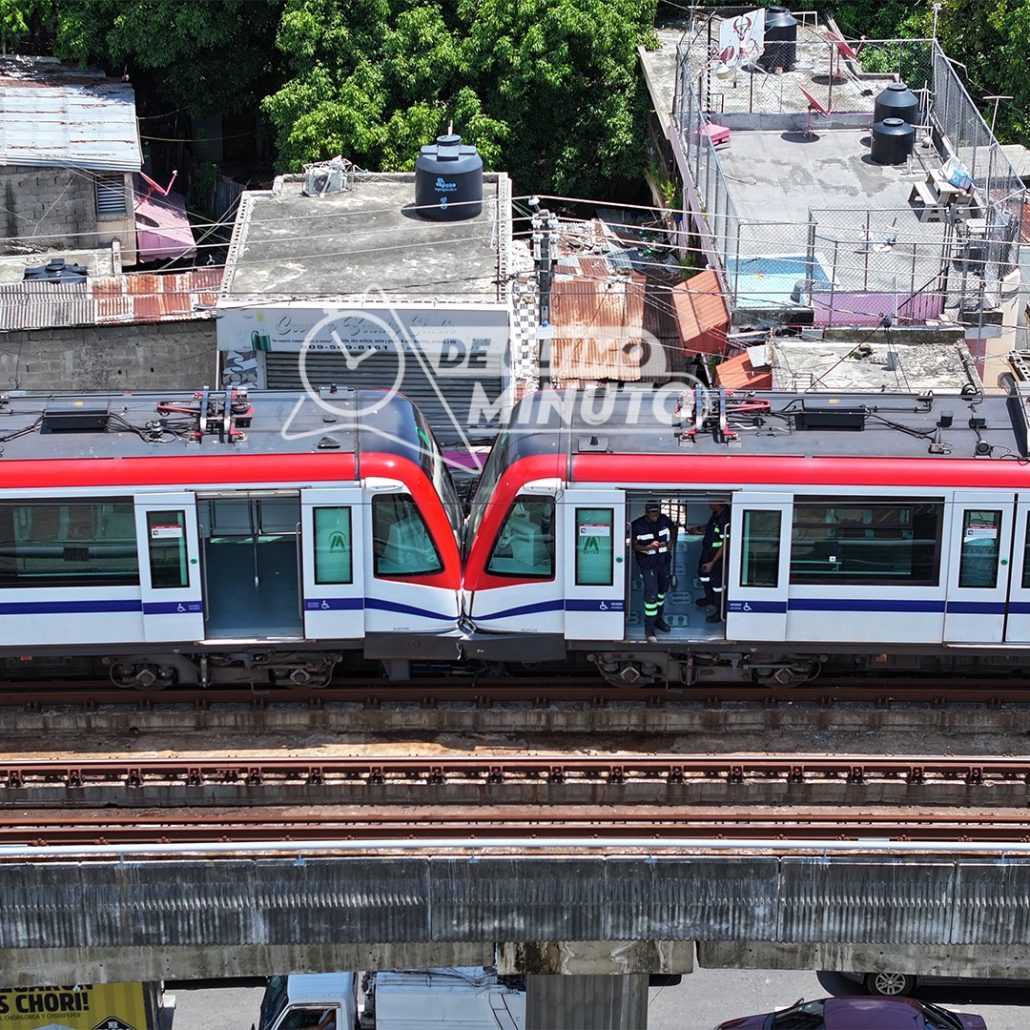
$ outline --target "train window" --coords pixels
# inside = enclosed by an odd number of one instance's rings
[[[372,497],[374,572],[377,576],[404,576],[425,575],[442,571],[443,563],[423,518],[412,497],[406,494],[386,494]]]
[[[614,512],[612,508],[576,508],[576,585],[611,585],[613,581],[613,532]]]
[[[959,573],[959,588],[994,588],[997,584],[997,578],[999,561],[1000,533],[1002,514],[1000,510],[966,510],[963,514],[963,526]]]
[[[555,571],[554,498],[521,496],[516,499],[508,513],[495,541],[486,571],[495,575],[522,578],[553,579]]]
[[[185,523],[185,512],[181,510],[147,511],[148,552],[152,587],[156,589],[184,588],[189,586],[188,558]]]
[[[348,584],[352,582],[352,554],[351,509],[347,507],[316,507],[313,511],[315,580],[319,584]]]
[[[0,587],[133,585],[140,583],[133,501],[129,498],[106,498],[77,503],[46,501],[23,503],[0,503]]]
[[[744,510],[742,528],[743,543],[742,552],[741,585],[746,587],[773,588],[778,587],[781,515],[779,511],[763,510]]]
[[[940,545],[944,506],[941,500],[902,500],[888,499],[859,502],[798,498],[794,506],[790,575],[792,584],[828,584],[933,586],[939,583]]]

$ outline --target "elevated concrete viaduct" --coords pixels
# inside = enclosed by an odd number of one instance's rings
[[[5,850],[0,865],[0,981],[6,985],[261,975],[288,971],[490,963],[497,954],[502,971],[530,973],[530,1011],[562,1012],[562,1026],[636,1027],[649,973],[690,971],[697,941],[699,960],[705,965],[855,968],[988,973],[1000,968],[1030,976],[1030,846],[919,845],[830,842],[786,846],[769,841],[748,851],[724,842],[651,842],[605,847],[594,841],[476,843],[454,841],[375,847],[367,844],[152,846]],[[596,975],[621,978],[601,992]]]

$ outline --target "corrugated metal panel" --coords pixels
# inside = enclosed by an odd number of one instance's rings
[[[645,278],[635,273],[624,276],[609,276],[606,272],[598,277],[557,277],[552,286],[551,322],[554,327],[551,361],[551,378],[562,386],[579,386],[585,381],[640,381],[644,349],[642,337],[645,291]],[[579,266],[595,264],[605,267],[603,262],[581,258]]]
[[[5,331],[63,327],[92,324],[95,320],[95,308],[86,283],[54,283],[30,280],[25,282],[0,284],[0,331]]]
[[[405,367],[399,390],[422,411],[441,445],[488,442],[497,434],[499,423],[496,419],[488,424],[474,416],[480,410],[476,399],[484,395],[490,404],[503,392],[503,381],[500,374],[479,376],[459,375],[438,378],[416,361],[408,360]],[[358,389],[390,389],[394,387],[397,370],[396,357],[391,354],[374,354],[364,359],[355,371],[347,369],[343,354],[328,352],[310,352],[305,357],[304,370],[310,385],[314,387],[335,385]],[[271,352],[266,354],[266,385],[268,389],[305,389],[298,353]]]
[[[718,354],[724,354],[726,350],[726,331],[729,325],[729,314],[716,273],[711,270],[706,270],[677,285],[672,292],[672,299],[685,351]]]
[[[139,171],[142,161],[136,120],[134,92],[129,84],[104,77],[101,73],[68,67],[51,58],[7,56],[0,59],[0,164],[68,167],[118,171]]]
[[[525,1026],[533,1028],[560,1027],[564,1030],[596,1030],[609,1027],[646,1028],[648,1021],[649,983],[646,973],[617,976],[596,975],[560,976],[544,975],[527,977],[526,1014]]]

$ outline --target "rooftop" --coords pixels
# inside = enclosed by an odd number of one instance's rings
[[[113,171],[139,171],[142,161],[133,89],[128,83],[106,77],[101,71],[75,68],[48,57],[0,56],[0,165],[52,166]]]
[[[482,214],[462,221],[444,222],[419,218],[414,210],[415,174],[359,173],[350,189],[316,198],[302,194],[303,176],[284,176],[271,191],[247,191],[242,195],[227,263],[221,299],[242,302],[275,300],[388,296],[392,299],[455,301],[497,301],[503,297],[511,235],[510,182],[505,173],[485,174]]]

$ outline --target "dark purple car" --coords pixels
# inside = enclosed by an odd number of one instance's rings
[[[719,1024],[716,1030],[987,1030],[985,1021],[979,1015],[956,1012],[931,1004],[907,998],[884,998],[846,997],[797,1002],[789,1008],[775,1012],[732,1019]]]

